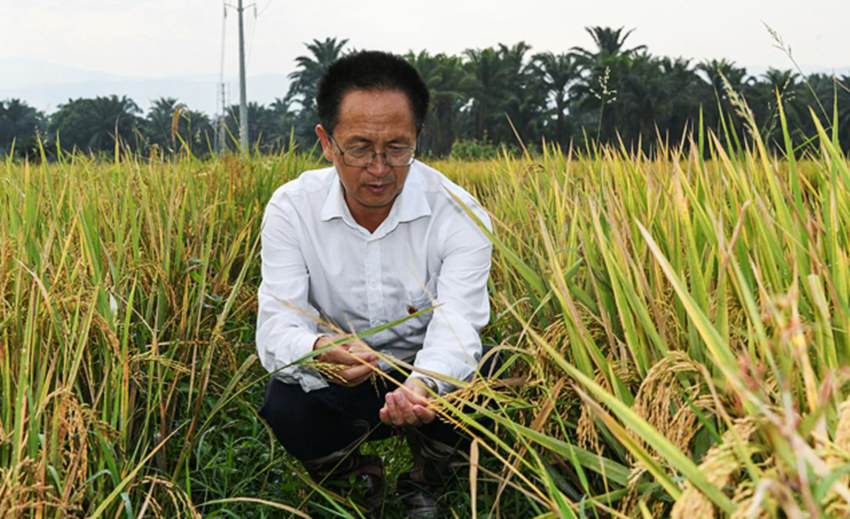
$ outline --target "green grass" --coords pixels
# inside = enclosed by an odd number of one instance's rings
[[[730,152],[709,134],[686,153],[672,147],[653,159],[610,148],[589,154],[548,149],[542,155],[475,162],[445,161],[432,164],[476,194],[493,215],[495,251],[491,287],[493,318],[484,335],[501,346],[506,378],[495,388],[477,381],[442,402],[442,414],[476,437],[475,482],[464,481],[444,501],[462,517],[627,517],[714,514],[743,517],[750,508],[765,517],[839,516],[850,512],[850,404],[840,407],[850,394],[850,167],[829,133],[820,132],[820,153],[796,161],[768,155],[755,135],[745,152]],[[201,162],[188,154],[168,161],[126,155],[119,149],[111,160],[69,155],[49,165],[0,162],[0,511],[24,517],[292,517],[291,509],[317,517],[358,517],[356,508],[308,482],[301,467],[284,454],[256,412],[267,376],[254,357],[255,292],[259,283],[258,230],[264,206],[275,187],[320,162],[306,155],[228,157]],[[392,439],[370,447],[385,456],[391,480],[407,467],[410,459],[401,440]],[[459,410],[465,403],[493,421],[489,428]],[[383,516],[401,517],[401,503],[390,495]]]

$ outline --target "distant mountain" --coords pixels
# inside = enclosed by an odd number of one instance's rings
[[[209,75],[151,78],[125,77],[113,74],[90,71],[32,60],[0,58],[0,70],[4,71],[0,83],[0,99],[19,98],[40,110],[51,114],[60,105],[74,98],[113,95],[126,95],[135,101],[145,112],[152,101],[161,97],[174,97],[194,110],[199,110],[211,115],[215,114],[220,102],[217,77]],[[267,105],[285,95],[289,82],[284,74],[248,76],[248,101]],[[238,103],[238,81],[234,78],[227,78],[225,84],[227,105]]]
[[[45,83],[76,83],[90,81],[104,81],[116,79],[120,77],[113,74],[86,70],[35,60],[11,58],[0,58],[0,68],[3,72],[0,82],[0,91],[24,88]]]
[[[34,60],[0,58],[0,99],[19,98],[38,109],[48,113],[54,112],[58,106],[74,98],[113,95],[126,95],[135,101],[145,112],[152,101],[161,97],[173,97],[184,103],[190,108],[214,115],[221,104],[216,75],[201,75],[154,78],[127,77],[114,74],[86,70]],[[248,76],[248,101],[267,105],[285,95],[289,82],[285,74]],[[238,81],[232,77],[226,79],[226,104],[231,105],[238,103]],[[805,74],[816,73],[835,74],[839,76],[850,75],[850,66],[834,70],[821,67],[804,67]],[[768,67],[755,65],[746,67],[749,75],[759,77],[767,71]]]

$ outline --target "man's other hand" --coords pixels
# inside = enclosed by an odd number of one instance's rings
[[[329,382],[348,387],[354,387],[369,379],[377,369],[378,357],[366,343],[360,340],[352,340],[340,345],[333,346],[316,357],[320,362],[334,366],[333,371],[327,378]],[[326,347],[342,339],[342,336],[323,337],[317,339],[313,346],[314,350]]]
[[[379,412],[380,420],[388,425],[397,426],[420,426],[432,422],[436,416],[436,412],[428,407],[431,396],[423,384],[415,379],[408,379],[402,386],[386,395],[384,407]]]

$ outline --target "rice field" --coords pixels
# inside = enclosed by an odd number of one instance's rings
[[[818,151],[800,159],[770,155],[758,138],[737,145],[701,131],[687,151],[670,146],[651,158],[616,149],[578,150],[545,149],[543,154],[481,162],[437,161],[433,165],[477,195],[493,216],[494,267],[491,278],[492,318],[484,339],[499,345],[506,367],[498,383],[477,381],[438,402],[441,416],[473,434],[469,475],[444,501],[457,517],[757,517],[847,517],[850,511],[850,164],[827,131],[820,131]],[[205,161],[190,156],[141,158],[117,148],[113,157],[63,156],[53,163],[0,162],[0,512],[9,517],[362,517],[357,505],[311,483],[301,467],[284,454],[256,413],[267,377],[254,355],[255,294],[260,275],[258,234],[263,207],[276,186],[321,162],[305,154],[231,156]],[[407,455],[401,442],[392,439],[373,447],[385,456],[391,478],[406,469]],[[400,505],[389,495],[384,517],[400,517]],[[464,406],[493,420],[484,428]]]

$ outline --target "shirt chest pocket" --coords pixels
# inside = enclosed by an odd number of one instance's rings
[[[419,287],[409,288],[404,291],[405,296],[400,309],[396,309],[396,318],[409,318],[401,325],[412,331],[424,331],[431,319],[433,314],[433,307],[437,304],[435,288],[436,283],[430,283],[425,287]]]

